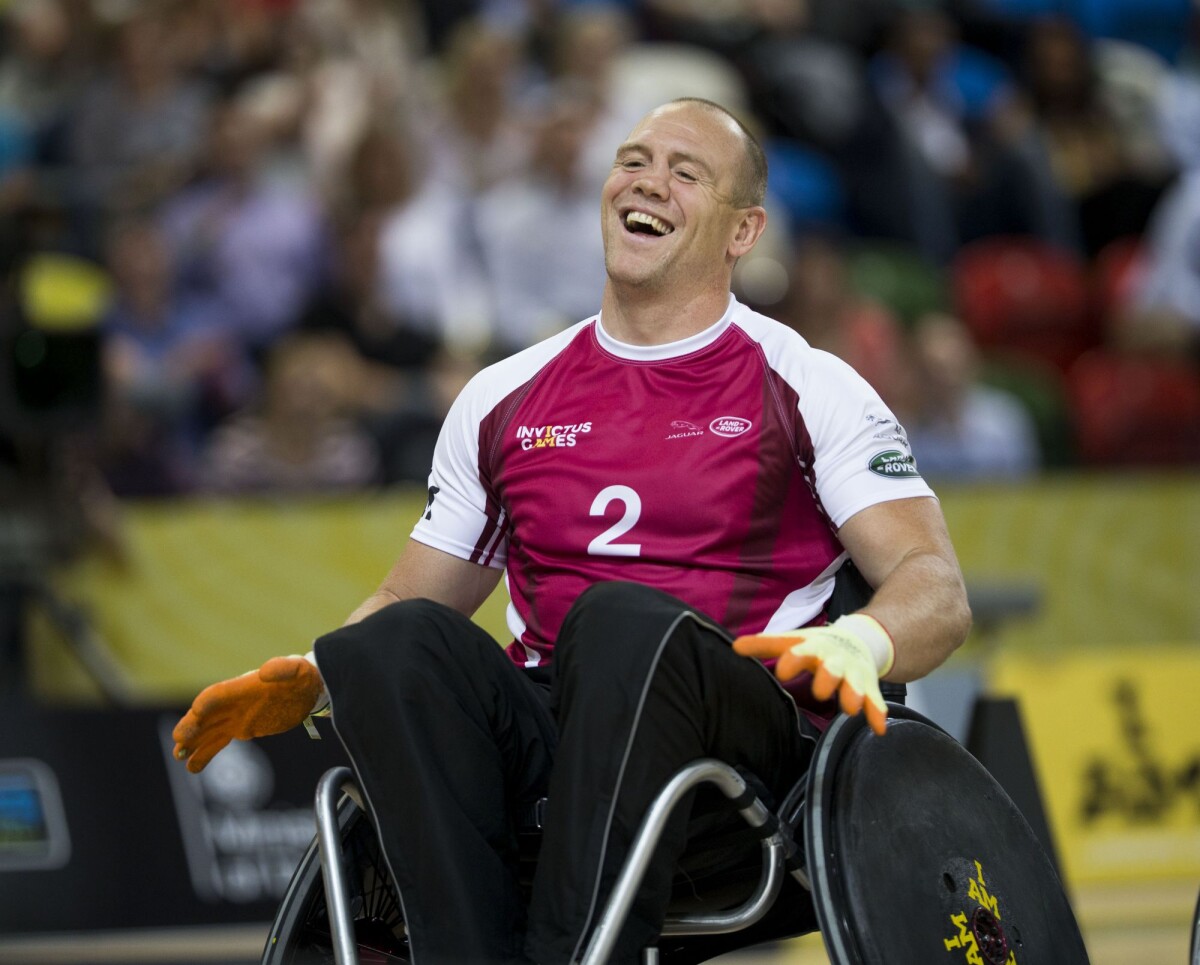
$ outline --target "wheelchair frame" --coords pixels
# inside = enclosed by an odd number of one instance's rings
[[[723,913],[668,916],[661,934],[670,936],[716,934],[740,931],[760,920],[770,909],[781,889],[785,870],[811,892],[807,876],[797,859],[793,825],[770,811],[733,767],[716,759],[703,758],[684,766],[664,787],[649,808],[603,914],[590,939],[579,965],[600,965],[607,961],[667,822],[675,807],[691,790],[706,782],[715,785],[761,838],[762,870],[755,892],[738,907]],[[359,787],[349,767],[330,768],[318,782],[315,804],[318,842],[336,965],[358,965],[357,945],[350,910],[338,808],[343,793],[362,806]],[[659,960],[656,947],[643,949],[643,964],[652,965]]]
[[[741,945],[728,945],[716,953],[809,930],[808,923],[791,931],[792,915],[777,902],[790,874],[800,886],[789,888],[793,897],[806,893],[834,965],[856,965],[889,960],[903,948],[923,956],[929,947],[971,948],[991,965],[1008,965],[1008,934],[1041,965],[1086,965],[1088,956],[1061,885],[1035,836],[1003,790],[972,757],[959,782],[971,787],[972,801],[995,801],[998,806],[962,826],[951,821],[935,849],[921,855],[905,885],[926,902],[898,921],[922,921],[910,939],[878,918],[877,912],[892,908],[886,879],[847,877],[838,846],[844,832],[854,835],[850,855],[864,844],[860,828],[879,826],[881,812],[853,810],[854,816],[834,819],[833,802],[846,786],[839,775],[884,774],[895,788],[905,784],[898,769],[927,759],[929,744],[956,747],[956,754],[970,755],[933,722],[901,704],[888,705],[899,729],[895,754],[861,738],[867,727],[862,717],[838,716],[821,739],[812,765],[774,812],[766,806],[741,774],[724,762],[704,758],[683,767],[663,788],[648,809],[579,965],[601,965],[609,958],[671,812],[694,788],[711,783],[740,816],[761,845],[761,868],[754,892],[734,908],[711,913],[669,914],[659,935],[675,940],[642,949],[642,965],[674,960],[677,953],[697,962],[689,936],[719,935],[753,929],[757,934]],[[321,900],[319,949],[339,965],[358,965],[363,939],[357,928],[375,921],[394,929],[403,920],[396,894],[388,891],[391,911],[379,911],[379,884],[390,889],[374,855],[378,839],[365,813],[356,813],[347,797],[363,807],[358,785],[349,767],[331,768],[319,781],[316,798],[317,840],[298,868],[264,949],[264,962],[292,961],[286,950],[308,947],[291,943],[305,906],[293,898]],[[905,797],[917,809],[885,835],[889,844],[909,833],[943,807],[944,797]],[[355,875],[363,868],[370,893],[350,890],[345,851],[353,855]],[[737,880],[750,885],[755,865],[751,850]],[[885,810],[899,799],[854,798]],[[989,869],[987,891],[971,894],[972,887],[984,888],[981,861]],[[373,908],[360,923],[358,905],[367,900]],[[934,788],[927,771],[916,788]],[[854,769],[874,753],[869,772]],[[974,860],[974,870],[959,868],[968,857]],[[937,733],[913,743],[925,728]],[[865,894],[859,885],[886,889]]]

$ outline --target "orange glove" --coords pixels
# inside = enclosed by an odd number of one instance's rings
[[[233,739],[244,740],[281,733],[303,723],[316,708],[325,691],[315,664],[303,656],[272,657],[257,670],[207,687],[197,696],[189,710],[174,728],[175,758],[186,761],[189,772],[198,773]]]
[[[842,617],[830,625],[779,633],[765,633],[739,637],[734,642],[734,650],[741,655],[763,659],[778,658],[774,673],[782,681],[790,680],[806,669],[813,673],[812,694],[819,700],[827,700],[837,693],[841,709],[850,716],[864,710],[870,727],[880,736],[886,733],[887,708],[879,687],[879,679],[893,667],[895,655],[894,645],[886,629],[874,618],[861,612]]]

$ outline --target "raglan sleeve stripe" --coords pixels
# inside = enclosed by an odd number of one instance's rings
[[[474,560],[482,534],[496,531],[502,524],[499,507],[489,500],[482,476],[479,427],[488,411],[485,380],[476,377],[459,396],[451,407],[436,443],[430,475],[427,506],[411,532],[414,540],[467,560]],[[495,568],[503,568],[507,558],[507,545],[501,540],[491,540],[491,553],[482,562]]]

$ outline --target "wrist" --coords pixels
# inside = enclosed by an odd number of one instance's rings
[[[895,661],[895,645],[890,633],[877,619],[865,613],[858,612],[846,615],[835,621],[833,625],[854,635],[866,645],[874,661],[876,671],[881,678],[893,669]]]
[[[309,662],[317,672],[318,678],[321,682],[320,691],[315,701],[309,716],[327,714],[330,704],[330,699],[323,680],[320,676],[320,672],[316,661],[314,652],[311,650],[301,657]]]

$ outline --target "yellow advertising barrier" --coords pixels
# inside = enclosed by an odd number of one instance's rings
[[[378,583],[404,542],[425,502],[424,490],[404,489],[375,495],[323,500],[196,500],[126,506],[123,521],[124,557],[86,556],[53,574],[52,586],[65,601],[81,609],[145,701],[184,699],[211,680],[248,670],[272,655],[306,650],[314,636],[336,626]],[[962,566],[970,583],[1030,587],[1037,593],[1037,611],[981,628],[977,651],[1054,653],[1130,641],[1200,641],[1200,476],[1057,477],[1021,486],[938,487]],[[30,648],[35,687],[47,696],[91,699],[96,691],[56,628],[39,619],[31,630]],[[476,619],[502,638],[505,597],[502,586]]]
[[[996,661],[990,679],[991,691],[1017,697],[1066,878],[1076,884],[1145,879],[1200,879],[1200,728],[1196,724],[1200,701],[1200,647],[1132,644],[1128,648],[1054,655],[1006,657]]]

